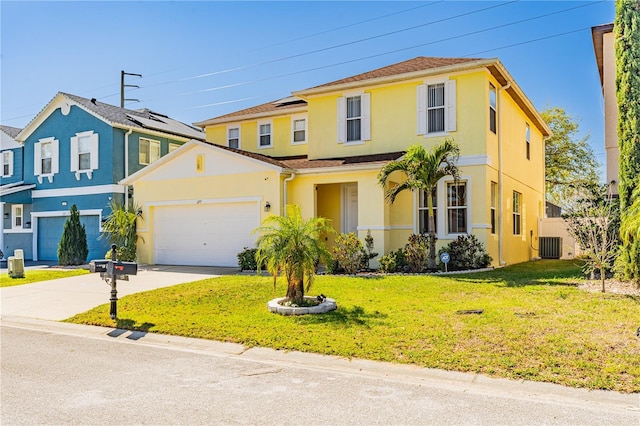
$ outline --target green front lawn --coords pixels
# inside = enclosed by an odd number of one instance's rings
[[[8,273],[4,273],[0,274],[0,287],[7,287],[38,282],[70,277],[72,276],[88,274],[90,271],[83,269],[48,269],[25,270],[25,278],[13,278],[9,277]]]
[[[435,277],[401,275],[364,277],[318,276],[310,295],[322,293],[337,300],[338,310],[324,315],[285,317],[267,312],[266,302],[285,293],[284,285],[280,282],[275,293],[271,278],[252,276],[230,276],[200,281],[124,297],[119,302],[120,320],[111,321],[106,304],[67,321],[242,343],[248,346],[260,346],[401,363],[410,363],[426,367],[481,373],[494,376],[550,382],[593,389],[608,389],[626,392],[640,392],[640,341],[634,334],[640,323],[640,299],[636,297],[584,292],[575,287],[580,275],[580,263],[568,261],[539,261],[483,273]],[[482,314],[461,314],[457,311],[484,309]]]

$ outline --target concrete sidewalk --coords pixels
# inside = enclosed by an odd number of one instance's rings
[[[33,318],[60,321],[98,306],[109,302],[111,287],[95,273],[91,274],[10,287],[0,288],[0,313],[3,317],[8,316]],[[118,298],[131,294],[198,280],[226,275],[231,275],[239,272],[237,268],[203,267],[151,265],[140,265],[136,276],[129,276],[129,281],[117,281]],[[47,268],[46,264],[26,268],[27,270]],[[0,271],[0,273],[6,273],[6,269]]]

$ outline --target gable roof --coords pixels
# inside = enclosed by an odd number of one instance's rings
[[[288,97],[244,109],[220,116],[199,122],[193,123],[193,125],[203,128],[210,125],[236,121],[241,118],[243,119],[263,117],[279,115],[285,112],[291,114],[305,112],[307,111],[307,102],[300,98],[293,96]]]
[[[9,126],[1,125],[0,126],[0,130],[12,138],[15,139],[16,137],[22,129]]]
[[[324,88],[350,83],[370,80],[387,77],[403,75],[426,70],[438,69],[463,64],[479,61],[483,59],[471,58],[452,58],[430,57],[419,56],[405,61],[393,64],[352,76],[299,91],[304,92],[315,89]]]
[[[17,136],[20,141],[24,141],[44,120],[58,108],[67,108],[74,105],[84,110],[110,125],[114,127],[126,129],[133,128],[139,129],[149,132],[158,133],[190,139],[205,139],[204,133],[199,129],[148,109],[131,110],[100,102],[95,99],[89,99],[59,91],[54,98],[45,106]]]

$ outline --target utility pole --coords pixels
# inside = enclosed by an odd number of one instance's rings
[[[125,87],[130,87],[139,88],[139,86],[126,84],[125,83],[124,78],[125,80],[125,75],[142,77],[142,74],[128,73],[123,70],[121,70],[121,97],[120,108],[124,108],[125,101],[135,101],[139,102],[139,99],[125,99]]]

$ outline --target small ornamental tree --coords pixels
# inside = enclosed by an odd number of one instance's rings
[[[85,263],[88,255],[88,247],[85,226],[80,223],[80,214],[75,204],[70,207],[70,215],[65,223],[63,233],[58,248],[58,261],[59,265],[80,265]]]
[[[343,268],[347,274],[356,274],[363,263],[363,255],[364,248],[362,243],[354,232],[340,234],[336,237],[333,249],[333,253],[334,259],[338,262],[339,266]]]
[[[136,244],[138,239],[137,230],[137,220],[140,216],[137,212],[142,210],[131,202],[127,208],[121,203],[113,199],[109,206],[112,212],[106,216],[101,237],[107,239],[110,245],[116,244],[117,248],[117,259],[123,261],[136,261]],[[107,259],[111,257],[111,250],[109,249],[106,255]]]
[[[585,272],[593,275],[594,271],[599,271],[602,287],[602,292],[605,293],[605,274],[613,269],[619,244],[620,216],[620,209],[618,199],[612,196],[609,185],[604,185],[585,190],[585,195],[563,216],[567,222],[569,234],[574,237],[586,257]]]

